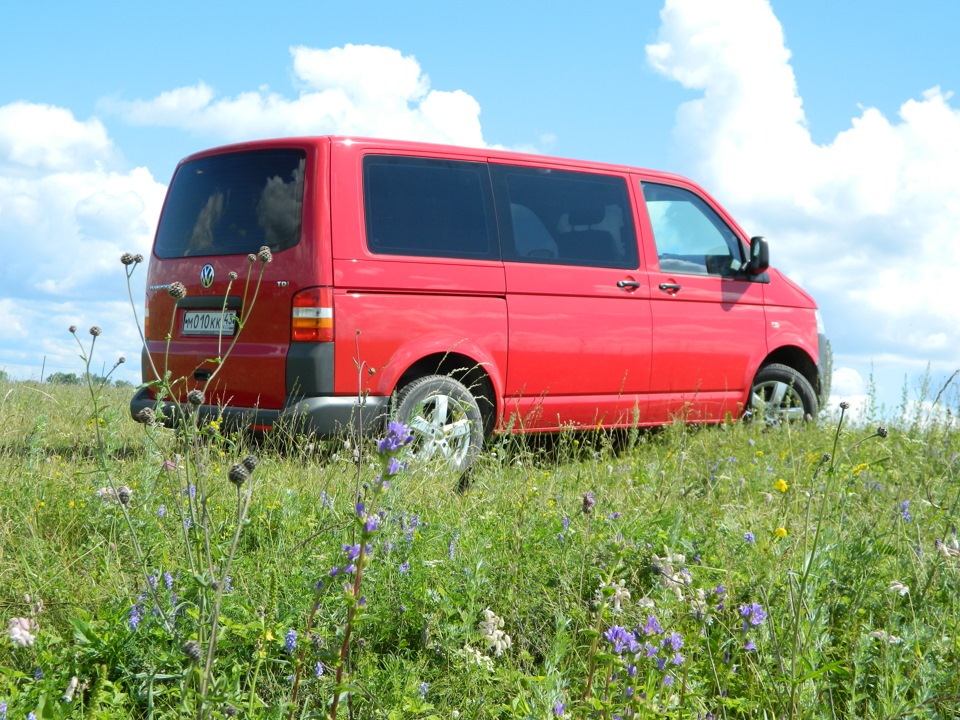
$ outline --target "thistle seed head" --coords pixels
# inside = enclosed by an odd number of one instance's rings
[[[75,334],[77,330],[77,326],[75,325],[70,325],[68,329],[68,330],[71,334]]]
[[[117,498],[121,504],[125,506],[129,505],[132,496],[132,492],[129,487],[124,485],[119,487],[116,492]]]
[[[228,478],[230,482],[239,488],[249,479],[250,473],[243,463],[237,463],[232,466],[228,474]]]
[[[179,282],[172,282],[168,289],[169,296],[175,300],[179,300],[185,297],[187,293],[185,286]]]
[[[257,256],[261,263],[265,264],[272,261],[272,253],[269,247],[263,245],[258,252]]]
[[[187,398],[189,404],[196,407],[202,405],[204,402],[204,394],[201,390],[196,389],[189,391]]]
[[[153,408],[149,407],[145,407],[136,414],[135,419],[139,422],[145,424],[151,424],[155,422],[156,418]]]
[[[242,461],[243,466],[251,473],[256,469],[259,463],[259,459],[253,455],[249,455],[244,457]]]
[[[881,438],[885,438],[888,437],[888,431],[886,427],[881,425],[876,428],[876,435]]]
[[[133,254],[128,252],[124,252],[121,256],[120,260],[123,265],[128,266],[135,263],[135,258]]]
[[[182,649],[187,658],[196,663],[200,662],[202,655],[200,643],[195,640],[190,640],[183,644]]]
[[[593,491],[588,491],[583,494],[583,499],[582,510],[584,514],[590,514],[594,508],[595,504],[595,495]]]
[[[92,326],[89,330],[90,335],[94,337],[99,337],[102,333],[102,329],[98,326]]]
[[[250,264],[254,263],[257,259],[257,258],[256,254],[251,253],[247,255],[247,259]]]
[[[228,279],[231,281],[235,281],[238,279],[238,275],[235,271],[230,271],[228,274]]]

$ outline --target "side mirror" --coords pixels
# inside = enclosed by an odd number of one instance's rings
[[[759,275],[766,271],[769,267],[769,247],[765,237],[757,236],[750,239],[750,257],[749,262],[746,268],[747,273],[754,276]]]

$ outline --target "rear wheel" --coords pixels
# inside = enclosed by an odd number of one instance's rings
[[[779,425],[785,422],[794,422],[816,417],[818,410],[818,401],[815,391],[807,379],[797,371],[789,366],[778,364],[769,364],[759,370],[752,384],[749,406],[749,410],[757,417],[772,425]]]
[[[394,406],[396,418],[408,425],[414,439],[410,450],[417,461],[443,463],[449,468],[458,472],[465,472],[481,450],[484,437],[484,426],[483,417],[476,399],[465,386],[454,378],[432,374],[410,382],[397,393]]]

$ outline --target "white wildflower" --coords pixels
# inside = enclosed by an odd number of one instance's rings
[[[502,629],[504,624],[503,620],[488,608],[483,611],[485,618],[479,625],[479,629],[488,645],[488,650],[492,650],[497,657],[501,656],[504,651],[512,646],[512,641],[509,635],[505,634]]]
[[[623,604],[627,602],[631,599],[631,594],[628,588],[625,587],[625,581],[621,580],[617,583],[611,583],[605,587],[613,589],[610,599],[611,611],[615,613],[622,612]],[[604,585],[597,592],[598,599],[602,598]]]
[[[868,633],[868,636],[879,640],[888,644],[900,644],[903,640],[895,635],[891,635],[882,630],[878,630]]]
[[[32,646],[36,639],[36,634],[38,631],[38,625],[34,620],[26,618],[11,618],[8,624],[8,633],[12,642],[21,646]]]
[[[909,586],[905,585],[898,581],[892,581],[889,588],[891,591],[899,593],[901,597],[906,595],[910,592]]]
[[[467,645],[458,654],[462,655],[468,663],[471,663],[479,666],[489,671],[493,671],[493,664],[492,659],[474,648]]]
[[[637,602],[637,607],[641,610],[651,610],[655,609],[655,605],[654,600],[648,597],[644,597]]]

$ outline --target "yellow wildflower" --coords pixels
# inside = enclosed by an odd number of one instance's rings
[[[780,491],[781,493],[785,493],[790,486],[784,479],[781,478],[776,481],[775,485],[776,489]]]
[[[777,527],[775,531],[775,535],[776,534],[778,538],[782,538],[786,537],[788,533],[786,529],[782,527]]]

